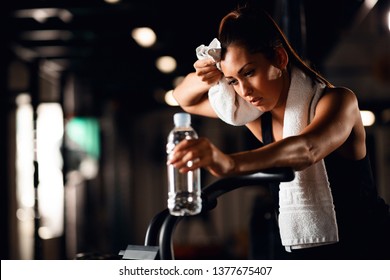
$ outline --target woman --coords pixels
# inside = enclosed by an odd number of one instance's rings
[[[305,63],[292,48],[276,23],[263,11],[253,10],[249,7],[242,7],[228,14],[222,19],[219,30],[220,56],[200,59],[194,63],[196,71],[187,75],[183,82],[176,87],[173,95],[184,111],[194,114],[223,119],[218,111],[219,102],[211,99],[211,90],[228,95],[221,86],[224,82],[233,89],[237,99],[243,100],[261,113],[244,123],[261,144],[257,149],[230,154],[224,153],[206,138],[184,141],[177,145],[169,162],[183,173],[201,167],[206,169],[214,176],[227,176],[250,173],[273,167],[292,167],[300,177],[296,185],[280,186],[279,223],[282,242],[288,252],[285,258],[308,259],[390,259],[390,224],[389,207],[377,196],[366,146],[365,132],[355,94],[350,89],[334,86]],[[286,199],[297,195],[301,197],[292,204],[285,205]],[[302,211],[306,213],[310,222],[299,229],[300,221],[307,220],[307,216],[299,216]],[[329,184],[329,192],[326,186],[320,191],[320,184]],[[325,232],[320,237],[312,237],[319,231]],[[304,204],[304,211],[298,208],[300,203]],[[194,161],[193,165],[186,166],[188,161]],[[289,192],[297,187],[299,192]],[[300,231],[298,238],[295,231]]]

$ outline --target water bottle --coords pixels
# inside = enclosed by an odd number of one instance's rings
[[[174,166],[169,164],[167,167],[168,171],[168,208],[171,214],[177,216],[195,215],[201,212],[202,202],[201,198],[200,175],[200,168],[186,173],[180,173]],[[187,113],[176,113],[174,116],[174,127],[170,132],[167,141],[166,150],[168,158],[169,158],[172,151],[177,144],[184,139],[194,139],[198,138],[196,131],[191,126],[191,115]],[[192,162],[190,160],[186,165],[191,166]]]

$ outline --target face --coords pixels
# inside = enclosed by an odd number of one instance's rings
[[[260,53],[251,54],[244,47],[233,45],[227,48],[225,59],[221,61],[221,68],[228,83],[233,86],[237,93],[248,102],[255,106],[262,111],[270,111],[279,105],[285,103],[285,84],[281,70],[275,66],[275,63],[266,58],[264,54]]]

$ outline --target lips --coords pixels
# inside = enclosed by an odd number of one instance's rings
[[[249,100],[249,101],[252,105],[257,106],[259,106],[262,102],[263,98],[259,97],[256,97]]]

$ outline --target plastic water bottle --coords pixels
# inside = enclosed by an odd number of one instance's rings
[[[200,168],[186,173],[180,173],[174,166],[169,164],[167,168],[168,170],[168,208],[171,214],[176,216],[195,215],[201,212],[202,205],[200,181]],[[168,157],[169,158],[172,151],[177,144],[184,139],[195,139],[199,137],[191,125],[191,115],[187,113],[176,113],[174,116],[174,127],[169,134],[167,141],[166,150]],[[190,160],[186,165],[191,166],[192,162]]]

